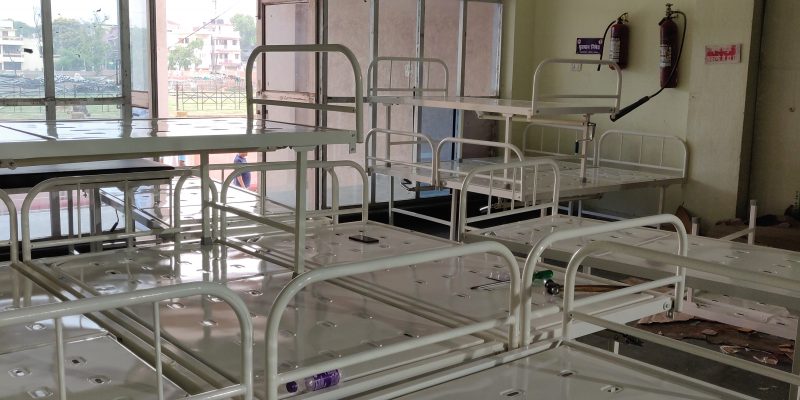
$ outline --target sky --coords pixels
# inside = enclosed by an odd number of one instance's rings
[[[167,19],[181,24],[196,25],[207,21],[220,14],[226,19],[237,13],[255,15],[257,0],[166,0],[167,8]],[[114,25],[117,21],[117,0],[52,0],[53,18],[72,18],[86,21],[91,20],[92,14],[96,11],[108,17],[107,23]],[[0,0],[0,8],[2,8],[2,18],[8,18],[24,22],[30,25],[34,25],[34,14],[39,12],[40,0]],[[133,14],[146,0],[131,0],[131,10]]]

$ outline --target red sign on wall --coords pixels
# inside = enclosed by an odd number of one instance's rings
[[[741,63],[741,44],[731,44],[729,45],[709,45],[705,46],[705,64]]]

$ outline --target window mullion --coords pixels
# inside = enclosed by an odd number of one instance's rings
[[[41,0],[42,39],[43,67],[45,86],[45,96],[46,120],[56,120],[56,107],[55,98],[56,94],[55,83],[54,48],[53,49],[52,9],[51,0]]]

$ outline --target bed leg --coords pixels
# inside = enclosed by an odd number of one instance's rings
[[[450,240],[458,241],[460,238],[457,237],[456,231],[456,227],[458,224],[458,217],[459,219],[458,210],[459,204],[460,191],[456,189],[451,189],[451,211],[449,227],[450,227]]]
[[[792,360],[792,373],[796,375],[800,374],[800,354],[797,350],[797,345],[800,340],[800,326],[798,326],[795,339],[794,346],[794,350]],[[789,400],[800,400],[800,389],[795,385],[790,385],[789,392]],[[794,315],[798,315],[798,310],[790,310],[790,313]]]
[[[308,151],[314,149],[313,148],[296,148],[296,183],[295,224],[294,269],[295,275],[299,275],[304,273],[305,258],[304,254],[306,239],[306,193],[307,181]]]

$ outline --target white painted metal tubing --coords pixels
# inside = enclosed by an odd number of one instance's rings
[[[281,384],[305,378],[323,372],[348,367],[368,360],[397,354],[458,337],[465,336],[516,323],[513,317],[507,317],[467,325],[441,332],[432,334],[419,338],[385,346],[381,348],[326,361],[310,366],[300,368],[280,374],[277,383]]]
[[[299,276],[283,288],[273,304],[267,321],[266,334],[266,368],[267,400],[278,400],[278,386],[282,380],[278,372],[278,336],[281,317],[291,300],[305,287],[318,282],[354,275],[373,272],[450,258],[478,254],[490,253],[502,257],[507,263],[511,275],[509,302],[510,317],[505,322],[511,324],[509,331],[509,348],[518,347],[518,330],[516,326],[519,314],[518,300],[519,296],[519,270],[515,258],[508,248],[496,242],[481,242],[462,246],[407,254],[402,256],[371,260],[347,265],[334,266],[316,269]],[[348,359],[348,362],[362,362],[374,359],[383,355],[382,349],[365,353],[360,353],[356,358]],[[336,368],[336,363],[326,364],[327,368]],[[496,326],[497,321],[493,320],[486,325]],[[453,334],[448,337],[453,338],[463,335]],[[417,339],[409,343],[416,343],[421,339]],[[440,337],[441,340],[448,340]]]
[[[501,148],[512,152],[516,155],[518,161],[523,161],[524,157],[523,152],[516,146],[512,144],[493,141],[470,139],[453,137],[449,137],[441,140],[437,145],[433,154],[433,185],[438,186],[439,174],[441,159],[441,152],[445,145],[449,143],[454,143],[459,145],[464,144],[468,144],[489,147]],[[456,171],[452,171],[453,173],[457,173]],[[502,169],[508,169],[507,167]]]
[[[530,211],[551,209],[551,214],[557,214],[558,210],[560,185],[560,174],[558,165],[553,159],[544,157],[503,164],[494,164],[476,167],[469,172],[463,181],[459,200],[459,220],[454,222],[458,227],[451,236],[451,239],[460,240],[462,239],[469,222],[474,219],[467,218],[466,213],[469,186],[473,179],[487,172],[491,174],[496,171],[505,171],[509,169],[519,169],[519,180],[513,179],[511,183],[513,193],[519,181],[521,198],[524,199],[525,181],[525,169],[534,169],[531,188],[532,192],[532,201],[530,206],[494,213],[494,217],[500,217]],[[547,167],[553,171],[553,190],[551,199],[538,205],[536,203],[536,196],[539,166]],[[513,194],[511,197],[512,205],[515,200]]]
[[[225,394],[243,395],[245,399],[253,399],[253,360],[252,356],[253,342],[253,327],[246,304],[236,293],[222,285],[203,282],[196,282],[134,291],[130,292],[87,298],[65,302],[47,304],[4,311],[0,316],[0,328],[16,325],[22,325],[41,320],[55,319],[58,326],[61,317],[84,314],[148,303],[157,303],[164,300],[194,296],[210,295],[221,299],[229,305],[238,319],[242,342],[242,373],[241,382],[228,388],[216,390],[200,395],[187,397],[187,399],[216,399]],[[157,352],[155,356],[157,363],[162,355]],[[62,347],[64,341],[58,341],[57,346]],[[63,381],[63,375],[58,377]]]
[[[587,236],[646,226],[664,224],[670,224],[676,229],[678,241],[677,252],[683,256],[687,255],[688,247],[688,236],[682,222],[675,215],[664,214],[640,218],[618,221],[582,228],[556,231],[542,238],[534,246],[526,259],[523,269],[521,292],[522,290],[522,319],[520,324],[522,331],[522,345],[530,344],[532,340],[531,330],[532,300],[531,292],[533,284],[533,278],[537,264],[542,257],[545,250],[557,242]],[[681,310],[683,294],[685,288],[683,280],[676,285],[676,309]],[[678,267],[679,275],[685,278],[685,268]]]
[[[252,123],[254,118],[253,105],[257,103],[253,93],[253,68],[260,54],[264,53],[285,52],[300,52],[323,53],[337,52],[343,54],[351,64],[354,78],[354,98],[355,130],[358,143],[362,143],[364,139],[363,124],[363,86],[361,69],[356,57],[349,48],[339,44],[303,44],[299,45],[263,45],[255,47],[247,61],[245,77],[246,81],[247,113],[248,123]],[[272,101],[270,104],[288,107],[297,107],[301,103],[286,101]],[[323,110],[342,111],[340,107],[330,105],[321,102],[318,109]]]
[[[227,211],[239,216],[292,233],[296,233],[294,228],[288,230],[287,225],[275,221],[270,218],[241,210],[226,205],[228,192],[233,182],[237,176],[245,172],[259,172],[263,173],[286,170],[296,170],[296,161],[288,162],[273,162],[243,165],[234,169],[222,183],[222,187],[220,195],[220,202],[211,205],[216,209],[222,211],[219,221],[222,239],[227,237]],[[320,213],[338,218],[339,215],[344,215],[360,213],[362,222],[368,221],[369,188],[367,175],[363,167],[351,160],[340,160],[336,161],[308,161],[307,169],[323,169],[333,176],[334,192],[338,192],[338,177],[334,169],[338,167],[355,169],[362,183],[362,206],[357,208],[338,209],[339,196],[334,196],[334,213]],[[305,190],[297,187],[296,190]],[[313,215],[310,211],[307,215]]]
[[[534,73],[533,78],[532,105],[531,116],[537,108],[537,103],[546,97],[539,93],[541,78],[540,74],[545,66],[551,64],[580,64],[603,65],[611,66],[617,77],[616,86],[616,90],[613,94],[601,95],[605,98],[614,99],[614,112],[619,111],[622,86],[622,77],[621,70],[616,63],[606,60],[572,59],[567,59],[551,58],[543,61],[538,65]],[[565,95],[569,98],[597,98],[597,95],[586,95],[577,94],[573,95]],[[551,97],[554,95],[548,95]]]
[[[562,128],[570,131],[573,135],[571,142],[576,142],[579,137],[579,133],[583,131],[583,126],[577,126],[566,125],[544,124],[536,122],[527,124],[523,132],[522,141],[522,150],[525,155],[529,151],[534,151],[542,154],[546,154],[556,156],[565,156],[574,157],[574,148],[570,147],[567,152],[561,152],[561,146]],[[528,147],[528,137],[530,133],[530,129],[534,127],[549,127],[558,129],[555,135],[557,143],[557,148],[555,152],[546,152],[543,148],[544,132],[541,133],[540,140],[540,148],[532,149]]]
[[[800,385],[800,376],[746,360],[736,358],[714,350],[707,349],[694,345],[670,338],[606,320],[601,318],[573,311],[569,314],[571,318],[593,324],[623,334],[639,338],[652,343],[700,356],[704,358],[787,383],[794,385]]]
[[[664,170],[681,172],[681,178],[686,178],[688,161],[688,148],[686,142],[682,139],[674,135],[666,134],[612,129],[604,132],[600,136],[595,147],[595,166],[600,166],[601,162],[604,161],[626,165],[641,165],[653,167]],[[607,159],[602,157],[604,146],[608,138],[613,135],[619,135],[621,143],[625,137],[632,136],[641,138],[638,163],[622,161],[622,149],[619,150],[619,159]],[[643,138],[661,139],[661,156],[658,164],[645,164],[642,162]],[[681,152],[681,163],[680,167],[670,167],[664,166],[664,158],[665,146],[668,141],[678,144]]]
[[[410,132],[387,129],[379,128],[372,128],[367,134],[365,140],[366,145],[365,158],[365,162],[364,166],[371,175],[370,161],[375,161],[371,164],[374,166],[377,161],[382,161],[394,163],[398,163],[400,160],[392,160],[387,157],[387,160],[382,160],[377,157],[377,154],[370,154],[371,150],[370,143],[377,140],[377,135],[382,133],[387,135],[387,141],[389,141],[392,135],[408,137],[417,139],[415,143],[420,141],[428,145],[432,153],[436,148],[429,136],[419,133]],[[389,142],[389,145],[394,145],[399,143]],[[421,165],[415,164],[411,165],[422,167]],[[433,164],[432,162],[431,170],[433,171]],[[433,174],[431,180],[433,183]]]
[[[19,260],[19,250],[18,229],[19,229],[17,217],[17,210],[15,205],[9,195],[0,188],[0,199],[7,209],[9,217],[9,250],[10,260],[13,264]]]
[[[111,174],[84,176],[61,177],[48,179],[37,184],[29,191],[24,200],[21,210],[22,256],[24,261],[31,261],[30,213],[30,210],[34,199],[39,194],[57,187],[72,186],[83,184],[111,184],[132,181],[160,179],[170,179],[175,176],[179,176],[188,172],[181,170],[170,170],[168,171],[142,172],[119,174]]]
[[[441,93],[443,96],[447,96],[449,92],[449,70],[446,64],[443,60],[435,58],[413,57],[383,56],[385,57],[377,57],[369,64],[367,74],[367,92],[368,96],[378,96],[380,92],[412,91],[416,95],[421,95],[427,92]],[[445,74],[444,81],[444,86],[439,88],[433,88],[423,85],[417,88],[395,88],[391,86],[391,75],[388,87],[378,87],[378,70],[381,62],[386,61],[391,63],[395,61],[413,62],[418,64],[420,69],[425,64],[436,64],[441,66]],[[428,72],[431,71],[429,66]]]
[[[632,256],[653,262],[678,265],[686,268],[754,284],[763,284],[786,290],[796,290],[800,282],[782,277],[777,277],[746,270],[732,269],[725,265],[619,243],[600,241],[590,243],[574,253],[569,262],[565,274],[562,336],[569,341],[569,326],[572,318],[615,331],[706,358],[794,385],[800,385],[800,377],[792,374],[702,348],[606,320],[574,311],[575,284],[578,267],[589,257],[600,252],[610,252]]]
[[[196,169],[192,169],[190,174],[185,174],[181,176],[175,184],[173,204],[173,219],[172,223],[174,228],[181,231],[182,222],[181,217],[181,202],[183,186],[188,178],[193,176],[198,177],[200,176],[200,172]],[[216,186],[213,182],[209,182],[207,190],[209,190],[211,194],[211,202],[218,202],[219,194]],[[212,236],[216,237],[217,235],[218,210],[212,209]]]

